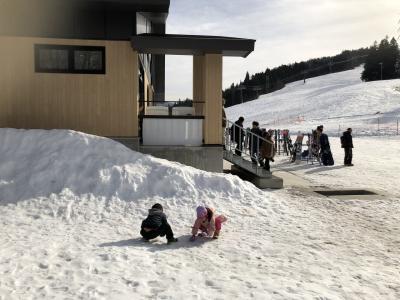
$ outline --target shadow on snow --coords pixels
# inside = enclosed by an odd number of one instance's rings
[[[99,247],[142,247],[146,248],[151,251],[160,251],[173,249],[201,247],[206,243],[213,241],[213,239],[209,238],[204,238],[198,237],[195,241],[191,242],[190,239],[191,235],[182,235],[178,237],[178,242],[170,243],[172,244],[167,244],[165,237],[159,237],[155,239],[147,241],[142,238],[136,238],[118,241],[114,242],[110,242],[99,244]]]

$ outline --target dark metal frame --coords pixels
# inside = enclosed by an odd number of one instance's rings
[[[106,50],[105,46],[86,46],[64,45],[42,44],[34,44],[35,68],[35,73],[54,73],[77,74],[106,74]],[[68,69],[50,69],[40,68],[39,55],[42,49],[68,50]],[[98,70],[75,70],[75,63],[74,52],[76,51],[98,51],[102,53],[102,69]]]
[[[180,116],[162,115],[143,115],[143,118],[146,119],[205,119],[205,117],[203,116],[195,116],[191,115],[185,116]]]

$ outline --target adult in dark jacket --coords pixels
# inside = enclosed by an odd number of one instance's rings
[[[249,139],[249,149],[251,157],[252,162],[256,164],[257,164],[258,158],[261,145],[261,140],[258,138],[262,136],[262,132],[257,121],[253,121],[252,124],[252,129],[249,131],[253,134],[250,134]]]
[[[352,129],[348,127],[347,131],[343,132],[343,134],[341,138],[341,147],[344,148],[345,155],[344,160],[344,165],[347,166],[353,166],[352,161],[352,152],[353,146],[352,135]]]
[[[157,203],[152,206],[146,219],[142,221],[141,229],[140,233],[145,240],[153,239],[159,236],[166,236],[168,243],[176,242],[179,240],[175,238],[174,239],[174,235],[170,225],[167,221],[167,217],[163,211],[162,205]]]
[[[244,135],[243,125],[244,119],[243,117],[239,117],[239,118],[231,127],[231,140],[235,142],[236,144],[235,154],[241,156],[245,134]]]
[[[319,134],[319,138],[321,153],[322,153],[325,151],[330,151],[330,145],[329,140],[327,134],[323,133],[323,126],[321,125],[317,127],[317,131]]]
[[[323,165],[327,166],[331,166],[334,165],[334,160],[331,152],[330,145],[328,137],[324,132],[323,134],[323,127],[322,125],[317,127],[317,130],[320,134],[320,138],[319,136],[320,142],[320,148],[321,158]]]

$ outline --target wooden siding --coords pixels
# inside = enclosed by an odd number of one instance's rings
[[[203,91],[205,105],[204,109],[205,123],[204,122],[205,130],[204,140],[205,144],[219,145],[222,144],[223,139],[222,118],[222,83],[223,59],[221,54],[207,54],[204,56]]]
[[[204,93],[203,95],[204,87],[204,79],[203,81],[204,73],[204,56],[193,56],[193,100],[195,103],[193,104],[195,111],[195,115],[199,116],[203,116],[204,114],[204,107],[203,103],[198,103],[204,101]]]
[[[0,37],[0,127],[51,129],[71,129],[97,135],[108,136],[133,137],[138,135],[138,55],[131,47],[130,42],[31,38],[23,37]],[[96,46],[106,46],[106,75],[70,74],[34,73],[34,44],[50,44]]]

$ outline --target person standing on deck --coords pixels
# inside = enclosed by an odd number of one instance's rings
[[[244,118],[241,116],[231,127],[231,140],[236,143],[236,145],[235,154],[241,156],[243,148],[244,136],[245,138],[243,127]]]

